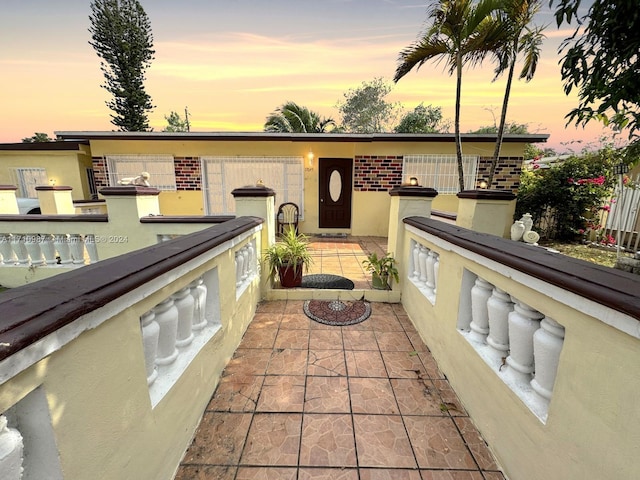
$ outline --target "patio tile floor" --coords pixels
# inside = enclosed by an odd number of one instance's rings
[[[303,302],[290,300],[261,303],[239,346],[224,372],[176,475],[175,480],[210,479],[235,480],[304,480],[321,479],[354,480],[505,480],[492,455],[403,309],[401,305],[373,303],[371,317],[360,324],[344,327],[322,325],[307,318],[302,309]],[[343,256],[366,256],[363,239],[356,242],[323,242],[316,250],[322,267],[311,273],[330,273],[345,276],[364,285],[367,281],[365,272],[359,279],[336,269]],[[372,241],[366,248],[387,248],[382,241]]]

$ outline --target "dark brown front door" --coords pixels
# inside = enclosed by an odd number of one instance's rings
[[[319,158],[319,228],[351,228],[351,208],[352,186],[352,175],[353,161],[351,158]]]

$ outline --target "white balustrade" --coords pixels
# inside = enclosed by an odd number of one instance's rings
[[[560,354],[563,346],[565,329],[551,318],[545,316],[540,323],[541,328],[536,331],[533,338],[533,342],[535,365],[535,376],[531,382],[531,386],[535,392],[548,402],[551,398],[560,358]]]
[[[175,293],[172,297],[178,312],[178,321],[176,342],[176,346],[180,348],[186,347],[193,341],[194,337],[192,329],[194,310],[194,299],[190,292],[190,287],[188,286]]]
[[[98,252],[96,243],[95,239],[95,235],[91,234],[87,234],[84,238],[85,245],[89,258],[89,264],[97,263],[99,259],[98,256]]]
[[[205,313],[206,311],[206,302],[207,288],[204,284],[203,279],[199,278],[190,284],[190,293],[193,297],[194,301],[194,309],[192,330],[195,332],[199,332],[207,325],[207,321]]]
[[[25,265],[29,263],[29,258],[27,250],[25,244],[25,235],[21,234],[13,234],[10,241],[16,260],[18,264]]]
[[[241,249],[241,253],[243,257],[243,268],[241,278],[243,282],[248,278],[250,273],[249,256],[250,256],[249,251],[248,245]]]
[[[420,273],[419,282],[426,285],[427,281],[427,267],[426,262],[428,255],[429,249],[422,245],[420,245],[420,251],[418,256],[419,258],[419,267]]]
[[[471,303],[472,319],[470,325],[470,330],[469,338],[480,343],[486,343],[486,339],[489,333],[489,318],[488,314],[487,303],[492,294],[493,286],[491,284],[480,277],[477,277],[474,285],[471,290]]]
[[[540,321],[544,315],[525,304],[513,298],[515,304],[514,309],[509,315],[509,331],[510,353],[505,362],[510,366],[509,372],[516,380],[527,383],[531,381],[534,370],[534,355],[533,338],[535,333],[540,327]]]
[[[159,365],[168,365],[175,361],[178,355],[178,351],[176,347],[177,332],[178,326],[178,310],[175,305],[172,297],[170,296],[154,308],[155,320],[159,326],[159,331],[158,350],[155,362]]]
[[[504,291],[495,287],[490,298],[488,299],[487,304],[489,327],[489,334],[486,340],[487,343],[500,360],[507,357],[509,349],[509,329],[508,318],[514,307],[509,295]]]
[[[244,258],[240,250],[235,253],[236,275],[236,287],[240,287],[243,283],[242,279],[242,275],[244,267]]]
[[[25,236],[24,241],[25,247],[27,251],[31,261],[31,265],[38,266],[46,264],[42,251],[40,247],[39,236],[35,234],[29,234]]]
[[[238,296],[242,292],[244,288],[257,273],[257,258],[255,246],[253,242],[249,242],[241,248],[235,253],[236,277],[236,291]]]
[[[437,290],[438,279],[439,269],[439,259],[440,259],[438,254],[436,254],[436,256],[434,266],[434,286],[433,291],[434,295],[436,294]]]
[[[432,304],[435,303],[435,297],[439,267],[439,253],[412,239],[409,253],[407,278],[425,295]]]
[[[73,264],[84,264],[84,243],[81,236],[78,234],[69,234],[69,246],[71,254]]]
[[[427,256],[427,289],[433,291],[436,286],[436,275],[434,269],[435,264],[438,257],[438,254],[432,250],[429,250],[429,254]]]
[[[0,415],[0,475],[3,480],[18,480],[22,479],[23,467],[23,458],[24,446],[22,436],[18,430],[7,427],[7,419],[4,415]]]
[[[11,236],[8,234],[0,234],[0,255],[2,256],[2,260],[3,264],[14,264],[16,261],[13,251],[11,243]]]
[[[147,380],[147,384],[150,385],[155,381],[158,375],[156,363],[155,363],[157,354],[160,329],[159,325],[155,320],[155,312],[152,310],[142,315],[140,320],[141,324]]]
[[[56,251],[54,243],[54,239],[53,235],[49,234],[39,234],[39,240],[40,248],[44,256],[47,265],[53,265],[57,263],[56,255]]]
[[[54,245],[58,254],[60,258],[60,264],[64,265],[72,263],[71,253],[69,245],[69,239],[67,234],[54,234]]]
[[[420,246],[417,242],[413,241],[414,244],[412,249],[413,263],[413,273],[412,277],[416,282],[419,281],[420,277],[419,255],[420,251]]]

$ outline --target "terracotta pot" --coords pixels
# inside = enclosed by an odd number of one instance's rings
[[[288,288],[300,287],[302,282],[303,270],[303,264],[299,264],[294,267],[290,266],[284,267],[279,267],[279,275],[281,287]]]

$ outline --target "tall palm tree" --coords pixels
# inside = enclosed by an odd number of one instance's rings
[[[495,70],[494,80],[508,69],[507,79],[503,101],[500,122],[498,129],[495,148],[490,167],[487,185],[491,186],[499,157],[505,130],[507,110],[517,58],[522,54],[523,66],[518,79],[524,79],[528,82],[532,79],[535,73],[540,55],[541,45],[545,36],[542,32],[545,27],[529,26],[541,5],[541,0],[502,0],[502,6],[500,14],[500,18],[505,26],[505,41],[503,46],[495,52],[498,64]]]
[[[321,118],[317,113],[310,110],[306,107],[300,106],[293,102],[286,102],[269,115],[264,126],[264,131],[269,132],[292,133],[321,133],[326,132],[329,126],[335,126],[335,121],[330,118]]]
[[[482,61],[489,52],[495,50],[500,44],[503,33],[501,24],[494,13],[499,7],[498,0],[481,0],[476,3],[472,0],[440,0],[431,7],[428,13],[431,24],[417,41],[400,52],[394,81],[397,82],[415,67],[420,68],[424,63],[434,59],[445,59],[451,76],[456,71],[456,94],[454,126],[460,190],[464,190],[464,174],[462,160],[462,149],[460,133],[460,104],[463,67],[468,64],[474,65]]]

